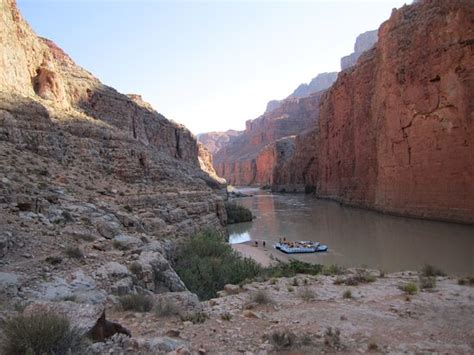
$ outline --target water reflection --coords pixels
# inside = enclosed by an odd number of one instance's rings
[[[330,253],[297,256],[302,260],[315,261],[327,264],[335,263],[346,266],[364,266],[382,269],[388,271],[415,270],[420,268],[426,263],[434,265],[452,274],[474,274],[474,227],[454,224],[390,216],[370,211],[342,206],[335,202],[320,200],[301,194],[275,195],[263,193],[251,197],[239,199],[239,203],[251,209],[256,216],[254,222],[229,226],[231,242],[247,237],[252,240],[265,240],[271,243],[282,237],[292,240],[315,240],[329,245]]]

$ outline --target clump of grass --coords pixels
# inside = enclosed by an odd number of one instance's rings
[[[309,281],[307,278],[304,278],[303,281],[303,283],[305,286],[308,285]]]
[[[19,315],[6,321],[3,327],[3,344],[0,352],[7,355],[26,354],[57,354],[80,353],[84,350],[85,344],[84,340],[77,329],[73,328],[67,318],[50,312],[44,312],[31,315]]]
[[[423,276],[427,277],[446,276],[446,274],[441,270],[431,265],[427,264],[425,265],[424,265],[421,271]]]
[[[152,298],[146,295],[142,294],[131,294],[133,295],[128,295],[120,297],[119,301],[123,310],[127,311],[142,312],[140,313],[149,312],[153,307],[153,302]]]
[[[200,311],[196,311],[198,312],[191,312],[181,315],[181,319],[184,323],[184,321],[189,321],[193,323],[193,324],[204,323],[209,317],[207,313]]]
[[[292,286],[297,287],[299,286],[299,282],[297,278],[294,278],[292,282]]]
[[[412,282],[410,282],[399,286],[399,289],[405,292],[406,294],[411,295],[415,294],[418,292],[418,288],[416,284]]]
[[[220,317],[221,317],[222,320],[227,321],[231,321],[232,318],[232,314],[228,313],[230,312],[224,312],[226,313],[222,313]]]
[[[135,261],[130,264],[129,264],[128,268],[130,272],[131,272],[135,275],[139,275],[142,271],[142,265],[139,263]]]
[[[277,349],[286,349],[290,348],[294,346],[296,342],[296,335],[292,332],[288,330],[284,329],[282,330],[276,330],[271,333],[270,332],[269,339],[270,343],[274,345]]]
[[[325,332],[324,337],[324,344],[331,349],[340,350],[343,348],[340,337],[340,330],[337,328],[333,329],[332,327],[328,327]]]
[[[160,298],[157,303],[155,307],[155,311],[157,315],[162,317],[175,316],[181,314],[180,309],[178,305],[174,302],[171,300],[167,298]]]
[[[225,205],[226,210],[228,219],[228,224],[232,224],[236,223],[247,222],[252,221],[253,217],[253,216],[250,210],[233,202],[227,202]]]
[[[327,276],[336,275],[340,275],[344,273],[344,269],[341,267],[337,265],[333,264],[333,265],[324,266],[322,270],[323,275]]]
[[[57,265],[61,263],[63,259],[62,257],[58,256],[49,256],[45,258],[45,261],[52,265]]]
[[[431,277],[427,276],[419,275],[419,283],[420,289],[424,290],[425,289],[432,289],[436,288],[436,277]]]
[[[385,276],[385,271],[384,270],[380,270],[379,273],[379,278],[384,278]]]
[[[263,269],[261,275],[268,278],[275,277],[273,278],[286,277],[293,277],[299,274],[313,275],[317,275],[321,273],[323,269],[323,266],[318,264],[312,264],[303,262],[296,260],[292,260],[288,263],[282,263],[276,266],[265,269]]]
[[[276,278],[272,278],[270,281],[270,284],[273,285],[277,284],[278,280]]]
[[[364,269],[358,269],[354,275],[347,277],[344,281],[345,285],[350,286],[356,286],[362,283],[368,283],[375,282],[376,278],[376,277]]]
[[[343,293],[343,298],[346,299],[351,299],[352,297],[352,291],[348,289],[349,290],[345,290]]]
[[[131,206],[127,205],[126,204],[123,208],[128,212],[131,213],[133,212],[133,208]]]
[[[80,259],[84,258],[84,254],[82,250],[78,247],[70,246],[66,248],[64,252],[67,257],[71,258]]]
[[[345,283],[345,279],[342,277],[338,276],[334,281],[335,286],[336,285],[340,285]]]
[[[458,284],[461,285],[465,285],[474,286],[474,276],[469,276],[471,277],[467,277],[458,279]]]
[[[94,235],[90,234],[76,234],[78,235],[74,235],[73,237],[76,241],[80,241],[91,242],[95,240],[95,239]]]
[[[308,302],[315,299],[315,295],[314,291],[307,287],[303,287],[305,288],[300,289],[298,293],[298,296],[303,300],[307,302]]]
[[[250,302],[253,302],[259,304],[269,304],[274,302],[266,290],[257,290],[250,295]]]
[[[290,286],[288,286],[287,289],[288,292],[294,292],[294,287]]]

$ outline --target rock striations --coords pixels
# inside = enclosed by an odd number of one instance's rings
[[[203,229],[212,228],[223,232],[226,216],[223,200],[212,188],[217,183],[199,168],[197,139],[184,127],[171,122],[157,112],[137,95],[124,95],[103,84],[91,74],[74,63],[71,58],[52,42],[37,36],[19,14],[14,0],[0,0],[0,267],[0,297],[3,303],[0,318],[4,319],[9,305],[30,303],[38,300],[58,303],[58,307],[80,310],[81,304],[95,304],[98,308],[90,324],[107,324],[103,312],[107,295],[119,296],[136,292],[152,294],[171,291],[187,291],[170,265],[175,240],[188,237]],[[136,266],[133,273],[129,269],[131,262]]]
[[[375,47],[361,56],[357,64],[341,73],[338,79],[321,100],[319,121],[313,132],[297,139],[293,157],[275,170],[274,189],[279,190],[296,187],[314,191],[317,196],[332,198],[347,203],[402,215],[470,223],[474,223],[474,75],[474,2],[465,0],[427,0],[393,11],[391,17],[378,29],[379,40]]]
[[[281,150],[285,147],[290,148],[293,144],[294,136],[314,126],[317,115],[313,114],[318,112],[319,102],[322,92],[317,92],[308,97],[300,98],[290,98],[283,101],[280,106],[272,111],[268,112],[256,119],[247,121],[245,130],[239,135],[234,137],[214,155],[214,166],[218,175],[226,179],[228,183],[235,185],[271,185],[273,181],[273,169],[278,159],[283,159],[286,154]]]

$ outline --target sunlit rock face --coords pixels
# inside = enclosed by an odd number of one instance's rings
[[[374,30],[372,31],[368,31],[359,35],[356,40],[354,47],[354,52],[347,56],[341,58],[341,70],[347,69],[353,66],[357,63],[358,58],[366,51],[370,49],[374,46],[377,41],[378,37],[378,30]]]
[[[474,143],[473,139],[474,99],[474,23],[474,2],[464,0],[448,1],[433,0],[420,2],[393,11],[391,17],[379,29],[379,38],[375,47],[361,56],[355,66],[344,71],[321,100],[319,120],[313,133],[297,138],[293,162],[275,170],[275,189],[281,189],[286,185],[295,183],[323,197],[329,197],[348,203],[394,213],[419,217],[474,223]]]
[[[173,210],[179,208],[186,212],[178,222],[168,218],[166,234],[185,235],[210,226],[221,228],[221,223],[225,223],[225,216],[222,212],[222,201],[211,188],[216,183],[199,167],[197,142],[195,137],[183,126],[170,121],[156,111],[138,95],[125,95],[103,84],[90,73],[75,64],[72,59],[51,41],[37,36],[22,18],[13,0],[1,0],[0,5],[0,104],[0,152],[5,156],[13,156],[19,151],[28,152],[51,162],[51,170],[55,163],[63,166],[63,175],[68,175],[77,169],[78,173],[74,177],[79,185],[94,182],[91,187],[99,187],[103,181],[108,181],[109,190],[119,190],[125,184],[131,184],[130,192],[110,203],[135,203],[151,211],[141,211],[151,219],[153,214],[163,219],[166,209]],[[148,189],[148,196],[137,194],[139,183]],[[14,200],[16,192],[13,186],[4,192]],[[190,205],[200,201],[207,206],[198,210]],[[167,192],[175,194],[173,198],[162,199],[159,195]],[[22,167],[10,165],[8,169],[16,169],[19,174]],[[69,180],[65,177],[60,181]]]
[[[263,115],[256,119],[247,121],[245,131],[233,138],[214,155],[214,166],[218,175],[226,179],[228,183],[235,185],[256,185],[261,186],[273,184],[273,170],[277,161],[283,157],[282,152],[287,145],[277,142],[284,138],[293,136],[313,127],[318,116],[319,102],[322,92],[317,92],[307,97],[301,98],[288,98],[276,109]]]

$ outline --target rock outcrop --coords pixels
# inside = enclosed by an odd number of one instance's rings
[[[211,132],[198,134],[197,137],[198,141],[203,144],[210,153],[214,154],[230,141],[232,138],[240,134],[241,131],[232,130],[228,130],[224,132]]]
[[[218,176],[214,168],[213,163],[213,158],[211,153],[207,150],[206,146],[202,143],[198,142],[198,156],[199,162],[201,169],[205,172],[214,180],[215,180],[218,185],[224,185],[226,182],[226,180]]]
[[[323,73],[319,74],[311,80],[309,84],[304,83],[299,85],[292,94],[287,97],[287,99],[292,98],[300,98],[308,96],[314,93],[328,89],[335,81],[337,78],[338,72],[331,72],[327,73]],[[267,105],[265,113],[269,112],[281,106],[284,100],[272,100],[267,103]]]
[[[63,303],[75,310],[104,308],[106,302],[117,302],[116,297],[133,293],[153,294],[187,289],[172,268],[174,244],[202,230],[211,228],[224,233],[226,214],[223,201],[214,188],[217,183],[200,169],[197,139],[183,126],[170,121],[156,111],[138,95],[124,95],[103,84],[90,73],[75,64],[72,59],[51,41],[38,37],[21,17],[13,0],[0,0],[0,260],[0,297],[3,302],[0,318],[4,319],[4,312],[14,312],[14,306],[40,302]],[[109,325],[100,312],[89,320]],[[114,334],[101,328],[96,338],[103,338]]]
[[[450,1],[428,0],[394,10],[389,20],[380,27],[378,44],[360,57],[356,65],[340,74],[337,81],[321,100],[319,123],[312,134],[297,139],[293,162],[277,168],[274,189],[294,184],[315,192],[317,196],[336,199],[346,203],[403,215],[470,223],[474,223],[474,142],[473,138],[474,92],[474,5],[472,1],[460,0]]]
[[[347,56],[341,58],[341,70],[345,70],[355,65],[360,56],[366,51],[367,51],[373,47],[377,41],[378,37],[378,30],[371,30],[373,31],[368,31],[359,35],[356,40],[354,47],[354,52]]]
[[[273,169],[277,162],[283,155],[282,150],[288,140],[277,142],[286,137],[290,137],[300,133],[314,126],[319,108],[319,102],[322,92],[317,92],[307,97],[301,98],[291,98],[284,100],[278,108],[254,120],[247,121],[245,131],[234,138],[214,155],[214,166],[218,175],[226,179],[228,183],[235,185],[251,185],[264,186],[273,184]]]

